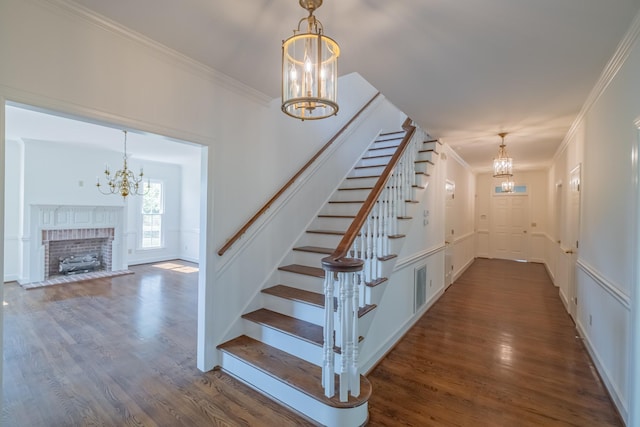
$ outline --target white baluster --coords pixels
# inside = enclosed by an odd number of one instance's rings
[[[334,273],[330,271],[325,270],[324,292],[325,296],[325,315],[324,332],[323,355],[323,369],[322,373],[323,379],[322,384],[325,391],[325,396],[332,397],[335,395],[335,357],[333,349],[334,343]]]
[[[350,388],[350,368],[353,363],[352,359],[353,355],[353,335],[354,329],[357,330],[357,326],[353,326],[353,317],[352,313],[354,294],[354,286],[353,273],[338,273],[339,279],[339,287],[338,310],[342,334],[341,352],[340,385],[340,402],[347,402]]]
[[[358,327],[359,315],[358,317],[359,307],[358,303],[359,299],[359,289],[362,284],[361,274],[352,274],[352,280],[354,280],[353,286],[352,315],[352,327],[353,329],[351,335],[353,339],[352,345],[350,351],[351,352],[350,361],[351,361],[349,374],[350,378],[350,385],[351,395],[356,397],[360,395],[360,379],[358,363],[359,353],[359,332]]]

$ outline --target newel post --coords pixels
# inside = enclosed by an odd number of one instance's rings
[[[322,378],[323,387],[327,397],[333,397],[336,391],[335,376],[336,372],[334,347],[336,344],[334,330],[339,330],[339,340],[338,344],[341,348],[341,363],[337,372],[339,376],[340,401],[347,402],[349,395],[357,397],[360,393],[360,378],[358,370],[358,344],[359,336],[358,331],[359,289],[364,262],[359,259],[349,258],[335,259],[331,257],[322,259],[322,264],[325,271],[324,293],[325,297],[325,313]],[[337,329],[334,324],[335,302],[337,298]]]

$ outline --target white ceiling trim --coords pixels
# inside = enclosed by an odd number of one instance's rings
[[[555,163],[559,157],[566,149],[570,141],[590,110],[601,96],[620,70],[630,55],[633,46],[640,36],[640,12],[638,12],[635,17],[629,29],[601,74],[597,82],[587,98],[581,109],[555,153],[550,164],[551,165]]]
[[[54,6],[58,9],[95,26],[123,37],[161,54],[164,59],[187,70],[193,74],[213,82],[238,94],[249,98],[265,106],[272,101],[271,97],[225,74],[187,56],[158,42],[132,30],[106,17],[71,0],[34,0],[44,5]]]

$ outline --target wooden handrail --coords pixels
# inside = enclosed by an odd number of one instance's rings
[[[251,217],[233,236],[227,240],[225,244],[218,250],[217,254],[221,256],[257,221],[286,190],[316,161],[341,135],[372,103],[380,94],[378,91],[339,131],[305,164],[305,165],[284,184],[282,188],[275,193],[261,208],[258,212]]]
[[[394,169],[409,145],[416,129],[411,123],[411,119],[407,118],[401,127],[406,133],[394,154],[378,179],[375,185],[353,221],[335,250],[331,255],[322,259],[322,264],[325,269],[336,272],[344,272],[353,271],[355,267],[354,263],[358,260],[347,257],[349,251],[385,187],[387,181],[391,175]]]

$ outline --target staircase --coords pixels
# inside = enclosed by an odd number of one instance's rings
[[[326,299],[323,290],[325,275],[321,260],[333,253],[404,137],[405,131],[380,134],[294,247],[286,258],[287,263],[278,268],[278,281],[260,292],[261,308],[242,315],[244,334],[218,346],[222,356],[221,368],[246,383],[321,425],[334,426],[361,426],[369,419],[367,402],[371,394],[371,384],[360,374],[359,396],[341,400],[339,395],[328,397],[323,385],[323,363],[327,349],[323,350]],[[377,257],[373,267],[377,274],[364,274],[365,280],[357,314],[358,343],[365,339],[388,282],[411,219],[411,206],[416,205],[428,182],[429,174],[438,157],[436,141],[419,142],[415,162],[415,180],[411,197],[405,201],[407,213],[399,217],[398,231],[386,237],[389,250],[387,255]],[[342,349],[334,345],[335,365],[341,366]],[[360,258],[362,249],[351,250],[354,258]],[[336,373],[336,389],[341,387]],[[336,326],[335,335],[341,334]]]

